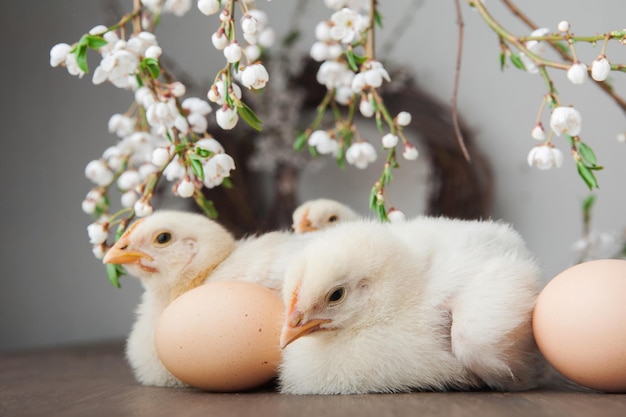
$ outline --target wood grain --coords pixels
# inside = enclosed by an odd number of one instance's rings
[[[0,354],[0,417],[45,416],[81,417],[144,416],[158,417],[163,416],[191,417],[286,416],[317,417],[347,415],[380,417],[409,415],[422,417],[431,416],[458,417],[462,416],[501,417],[505,416],[562,417],[595,416],[626,417],[626,395],[551,391],[535,391],[520,393],[466,392],[393,394],[341,396],[295,396],[278,394],[271,386],[252,392],[232,394],[208,393],[193,389],[173,389],[140,386],[136,383],[124,359],[122,341],[88,346],[78,346],[32,351]]]

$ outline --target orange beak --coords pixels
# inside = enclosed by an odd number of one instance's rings
[[[139,264],[142,259],[153,260],[153,258],[147,254],[141,251],[128,250],[129,241],[126,237],[122,236],[109,250],[103,258],[103,263],[108,264],[126,264],[137,263]]]
[[[316,331],[321,330],[320,327],[323,324],[333,322],[329,319],[312,319],[304,322],[304,314],[296,309],[289,312],[286,318],[285,324],[283,326],[280,339],[280,346],[282,350],[288,345],[301,337]]]
[[[295,229],[297,232],[304,233],[318,230],[317,228],[313,226],[311,221],[308,217],[309,210],[308,208],[304,211],[303,215]]]

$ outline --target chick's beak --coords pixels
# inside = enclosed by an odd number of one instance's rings
[[[129,243],[128,238],[122,237],[112,246],[103,258],[103,264],[125,264],[138,263],[142,259],[153,260],[153,258],[144,252],[136,250],[128,250]]]
[[[280,346],[282,350],[288,345],[303,336],[319,330],[322,324],[333,322],[329,319],[311,319],[307,321],[304,321],[304,315],[301,311],[294,309],[289,312],[286,318],[286,320],[283,326],[280,339]]]
[[[302,233],[314,231],[319,230],[314,226],[313,226],[311,221],[308,217],[309,212],[308,207],[303,214],[299,222],[295,227],[294,229],[298,232]]]

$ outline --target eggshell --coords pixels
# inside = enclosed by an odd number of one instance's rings
[[[560,372],[571,380],[589,388],[610,392],[626,392],[626,261],[606,259],[578,264],[560,273],[547,284],[538,297],[533,316],[533,330],[539,348],[549,362]]]
[[[173,301],[164,311],[158,321],[155,332],[155,344],[158,356],[165,366],[175,377],[194,387],[217,392],[228,392],[252,389],[269,381],[275,376],[281,353],[279,345],[281,327],[284,315],[283,301],[276,293],[257,284],[238,281],[220,281],[208,283],[185,293]]]

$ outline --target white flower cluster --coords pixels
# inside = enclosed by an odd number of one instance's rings
[[[220,2],[216,0],[198,0],[198,7],[201,12],[208,16],[219,13],[221,25],[211,38],[213,46],[223,52],[229,69],[231,65],[235,72],[231,75],[238,80],[244,87],[253,90],[263,89],[269,80],[269,74],[263,64],[257,61],[262,53],[263,49],[271,47],[275,41],[275,34],[273,29],[268,26],[268,15],[261,10],[250,8],[241,19],[240,26],[245,42],[243,47],[236,39],[234,33],[234,18],[225,7],[220,13]],[[209,100],[221,106],[216,113],[216,120],[218,125],[225,130],[233,129],[238,123],[237,104],[241,99],[241,88],[223,73],[210,88],[207,94]],[[241,61],[245,56],[247,65],[242,65]]]
[[[142,5],[153,13],[168,13],[173,14],[180,17],[186,14],[191,8],[192,4],[192,0],[141,0]]]
[[[369,57],[354,72],[347,57],[352,53],[355,44],[364,44],[369,23],[366,14],[369,10],[369,1],[325,0],[326,6],[336,11],[331,15],[330,20],[317,23],[315,30],[316,41],[310,49],[310,56],[316,61],[321,63],[316,76],[318,82],[333,92],[333,98],[338,104],[347,106],[352,105],[358,100],[358,107],[360,114],[368,119],[378,113],[374,93],[385,81],[391,81],[389,74],[381,62]],[[358,140],[351,143],[345,151],[345,161],[362,170],[377,159],[377,150],[367,141]],[[330,154],[336,157],[343,146],[341,138],[334,131],[314,130],[308,138],[308,144],[316,149],[321,155]],[[403,156],[408,159],[416,159],[418,154],[414,146],[394,133],[387,133],[381,139],[384,148],[389,149],[394,148],[403,139]],[[394,130],[399,130],[411,123],[411,115],[407,112],[401,112],[394,120]]]
[[[580,134],[582,122],[582,116],[575,108],[559,106],[553,109],[550,120],[550,126],[553,133],[558,136],[565,134],[571,136],[576,136]],[[546,170],[555,167],[561,167],[563,160],[563,153],[549,142],[533,147],[529,153],[527,159],[528,164],[542,170]],[[546,138],[545,132],[541,123],[537,123],[530,134],[534,139],[542,141]]]

